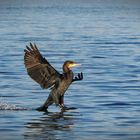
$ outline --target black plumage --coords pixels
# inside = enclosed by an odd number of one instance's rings
[[[41,107],[37,108],[37,110],[42,111],[46,111],[49,105],[53,104],[54,103],[60,107],[62,109],[64,109],[65,108],[64,103],[64,94],[72,82],[76,81],[81,80],[83,79],[83,75],[82,73],[78,73],[78,74],[75,78],[71,69],[69,68],[79,65],[73,61],[65,61],[63,65],[63,73],[61,74],[54,68],[51,65],[41,54],[36,45],[37,44],[34,44],[30,43],[30,46],[26,46],[24,58],[24,62],[25,66],[27,69],[28,75],[39,84],[40,84],[41,87],[46,89],[50,88],[51,90],[51,91],[47,99],[43,105]]]

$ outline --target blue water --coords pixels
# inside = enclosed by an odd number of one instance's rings
[[[54,140],[139,140],[140,138],[140,2],[137,0],[130,1],[126,0],[115,1],[111,0],[88,0],[84,1],[80,0],[73,1],[60,0],[59,2],[56,0],[29,0],[8,0],[4,1],[0,1],[0,88],[0,140],[20,140],[24,139],[35,140],[45,140],[47,139]],[[69,107],[73,107],[77,109],[61,113],[58,107],[51,106],[48,113],[37,112],[35,108],[39,107],[46,99],[50,90],[44,90],[27,75],[23,60],[25,46],[31,42],[35,42],[42,53],[48,60],[58,71],[62,72],[61,66],[65,60],[73,60],[82,64],[81,66],[73,69],[75,73],[84,72],[84,80],[72,84],[67,92],[65,96],[65,104]]]

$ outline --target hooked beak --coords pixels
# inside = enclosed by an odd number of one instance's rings
[[[70,68],[78,66],[81,66],[81,64],[77,63],[72,63],[71,65],[70,63],[68,67]]]

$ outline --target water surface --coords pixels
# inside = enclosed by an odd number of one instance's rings
[[[139,1],[133,1],[126,0],[114,2],[113,0],[108,0],[104,1],[98,0],[92,1],[88,0],[84,2],[80,0],[68,2],[64,0],[58,2],[54,0],[48,1],[43,0],[39,1],[32,0],[28,1],[6,0],[8,1],[0,1],[0,80],[0,135],[2,140],[21,139],[36,139],[69,140],[73,139],[80,140],[140,140],[140,25],[140,6]],[[83,71],[85,80],[73,83],[65,95],[65,102],[67,106],[77,108],[63,113],[59,113],[59,108],[53,106],[49,108],[49,113],[38,112],[34,109],[43,104],[48,95],[49,91],[41,89],[38,84],[31,80],[27,74],[24,65],[23,58],[25,46],[31,42],[36,42],[41,52],[58,71],[62,72],[61,66],[65,60],[75,60],[83,65],[72,70],[76,73]]]

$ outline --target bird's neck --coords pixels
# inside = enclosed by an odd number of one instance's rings
[[[68,67],[64,65],[63,68],[63,73],[69,73],[71,71]]]
[[[63,68],[63,73],[65,78],[71,80],[69,79],[73,79],[73,74],[72,70],[68,69],[65,69],[65,71]]]

